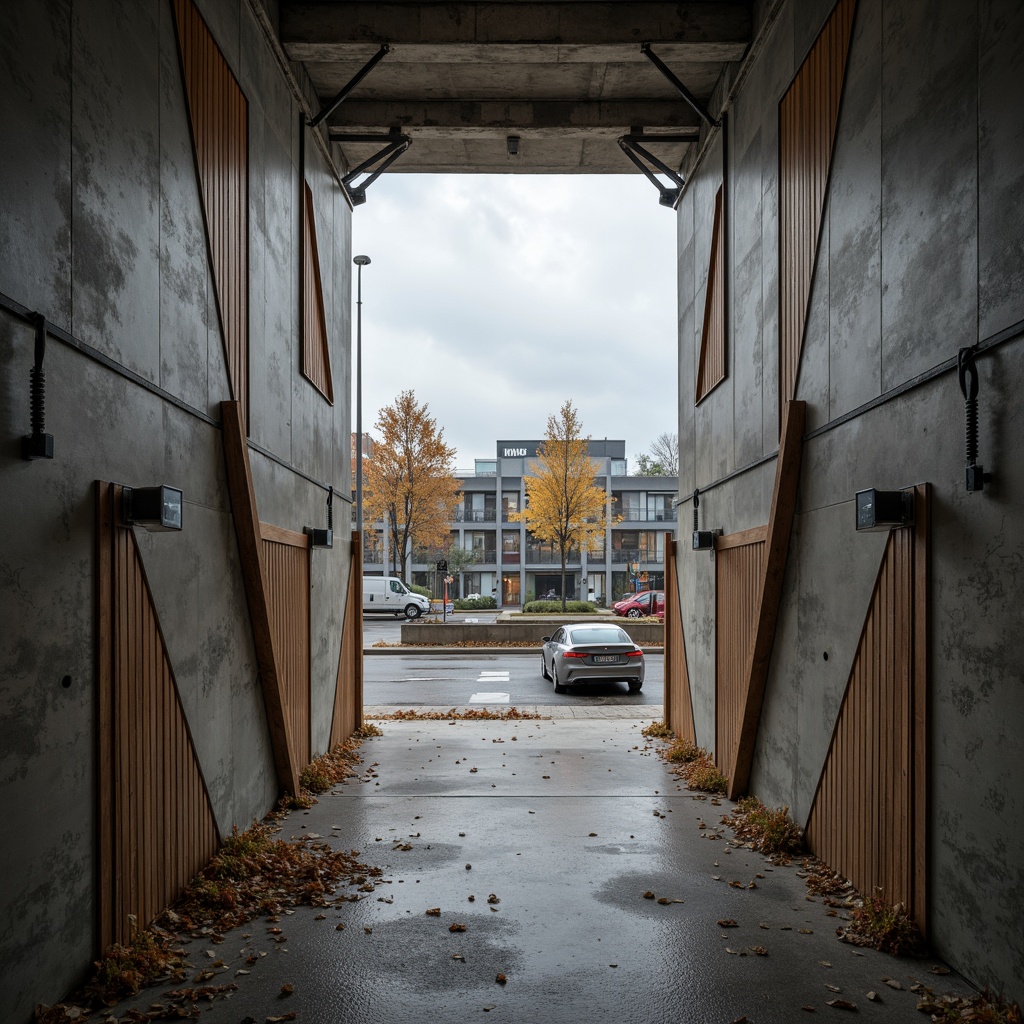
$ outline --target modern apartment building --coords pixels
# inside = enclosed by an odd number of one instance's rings
[[[522,508],[526,497],[526,482],[542,442],[538,440],[498,440],[494,459],[476,459],[473,473],[461,476],[463,502],[451,527],[451,543],[475,554],[475,562],[456,575],[448,594],[494,596],[499,606],[514,606],[561,591],[560,553],[556,544],[533,537],[525,524],[511,518]],[[597,551],[572,551],[567,566],[566,591],[569,598],[588,598],[605,605],[631,591],[664,584],[665,533],[673,533],[676,517],[677,478],[673,476],[629,476],[624,440],[590,440],[588,453],[607,495],[605,532]],[[376,523],[374,535],[368,533],[364,548],[364,570],[367,575],[384,574],[389,560],[382,523]],[[412,582],[436,589],[436,552],[413,548]]]

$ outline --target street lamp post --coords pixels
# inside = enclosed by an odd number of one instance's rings
[[[356,529],[360,536],[360,545],[362,545],[363,519],[362,484],[363,437],[362,426],[362,385],[361,362],[362,340],[361,315],[361,275],[363,266],[370,264],[370,258],[365,255],[358,255],[352,260],[357,267],[357,324],[356,347],[356,431],[357,435],[356,450]]]

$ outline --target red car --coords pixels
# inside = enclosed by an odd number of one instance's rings
[[[653,615],[663,620],[665,611],[665,596],[663,591],[643,591],[629,596],[613,604],[612,609],[615,614],[631,618],[639,618]]]

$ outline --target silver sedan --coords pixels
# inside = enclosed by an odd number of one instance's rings
[[[642,650],[621,627],[613,624],[588,623],[561,626],[549,637],[543,637],[542,658],[542,675],[553,682],[555,693],[564,693],[568,685],[598,681],[622,681],[628,684],[630,693],[640,693],[646,668]]]

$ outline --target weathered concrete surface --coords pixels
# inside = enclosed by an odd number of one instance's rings
[[[950,0],[923,8],[907,0],[859,0],[855,18],[796,396],[808,402],[808,428],[834,426],[805,444],[797,513],[751,783],[756,795],[808,814],[861,632],[884,540],[853,531],[853,494],[864,487],[897,488],[928,480],[933,494],[929,596],[929,925],[940,948],[975,981],[1024,999],[1024,867],[1020,823],[1024,812],[1014,752],[1024,725],[1020,678],[1024,484],[1019,453],[1024,427],[1018,396],[1024,376],[1020,195],[1024,184],[1024,135],[1012,88],[1024,72],[1024,8],[999,0],[968,9]],[[691,175],[680,205],[680,491],[706,486],[778,447],[778,277],[778,103],[833,5],[815,0],[795,0],[782,6],[730,107],[726,193],[732,205],[725,260],[730,288],[728,379],[694,409],[694,385],[714,195],[725,173],[714,145]],[[698,742],[713,747],[717,709],[715,688],[716,584],[713,562],[687,549],[678,558],[681,604]],[[954,372],[893,394],[972,345],[1003,333],[1008,342],[980,356],[980,461],[997,476],[980,494],[964,490],[964,409]],[[767,522],[773,461],[702,494],[703,523],[730,532]]]
[[[45,0],[0,6],[0,113],[5,127],[0,156],[0,292],[114,361],[110,367],[51,337],[46,349],[46,430],[54,436],[55,459],[23,462],[19,439],[29,431],[29,377],[34,333],[17,315],[0,312],[0,414],[4,458],[0,463],[0,730],[0,783],[8,816],[0,870],[11,881],[0,898],[0,960],[4,965],[0,1020],[24,1024],[36,999],[52,1000],[76,983],[96,956],[97,802],[95,480],[179,486],[184,492],[184,528],[180,534],[138,534],[141,557],[218,825],[223,831],[265,813],[278,794],[224,473],[219,403],[230,395],[170,5]],[[294,469],[348,493],[350,210],[315,145],[308,145],[304,171],[313,191],[336,400],[331,407],[301,375],[298,336],[299,108],[245,0],[201,0],[199,5],[247,98],[249,109],[249,274],[252,439],[278,459],[251,452],[258,506],[263,520],[295,530],[325,524],[325,491]],[[312,740],[318,752],[328,745],[349,559],[347,545],[314,554],[312,566]],[[336,535],[350,530],[347,505],[336,497]],[[180,402],[138,385],[131,373]]]
[[[383,722],[384,737],[364,742],[364,779],[338,787],[307,812],[291,814],[283,823],[284,837],[319,836],[385,870],[373,893],[328,909],[322,921],[311,908],[281,918],[282,944],[261,920],[228,933],[215,952],[227,965],[214,982],[238,981],[237,994],[202,1011],[209,1024],[230,1024],[294,1010],[308,1024],[469,1020],[477,1018],[568,1024],[586,1020],[694,1024],[747,1018],[760,1024],[792,1024],[808,1005],[827,1015],[829,999],[851,999],[867,1020],[920,1022],[913,980],[964,991],[955,975],[936,980],[928,971],[935,961],[898,959],[840,944],[834,934],[837,921],[820,902],[807,900],[796,866],[774,867],[759,855],[730,845],[728,832],[712,841],[728,802],[712,803],[681,788],[640,736],[641,721]],[[643,898],[644,891],[684,902],[665,905]],[[883,983],[885,976],[901,981],[904,991],[893,991]],[[205,964],[201,942],[190,959]],[[294,985],[294,995],[279,996],[285,982]],[[243,963],[249,952],[261,957],[250,967]],[[466,924],[466,932],[449,932],[453,923]]]

